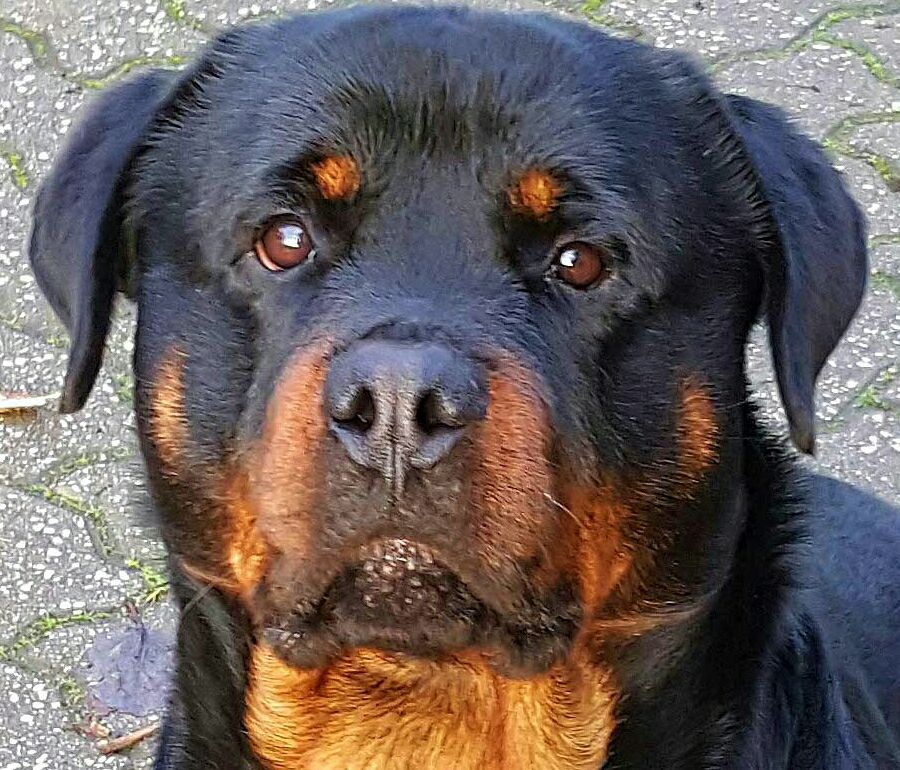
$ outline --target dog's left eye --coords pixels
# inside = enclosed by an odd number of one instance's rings
[[[584,242],[572,242],[565,245],[558,250],[552,269],[554,275],[574,288],[585,289],[595,285],[607,278],[610,272],[608,255],[601,249]]]
[[[315,256],[313,243],[304,225],[296,220],[288,219],[277,221],[269,225],[262,235],[254,244],[254,249],[259,262],[270,271],[281,271],[294,267]]]

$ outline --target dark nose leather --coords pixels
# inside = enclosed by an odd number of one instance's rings
[[[445,345],[434,343],[417,343],[365,339],[333,359],[326,383],[326,402],[331,429],[355,463],[379,471],[396,494],[402,493],[409,469],[428,469],[446,457],[470,423],[484,417],[487,404],[486,388],[475,362]]]

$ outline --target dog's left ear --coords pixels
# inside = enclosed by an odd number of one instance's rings
[[[42,185],[35,204],[29,256],[38,284],[68,331],[71,339],[68,365],[59,411],[70,414],[83,406],[99,370],[116,287],[121,287],[129,268],[124,257],[122,194],[130,164],[143,136],[172,89],[177,73],[154,69],[107,90],[94,101],[86,116],[78,122],[62,153]]]
[[[815,444],[815,385],[818,374],[852,319],[860,303],[865,286],[867,266],[864,218],[819,146],[793,130],[781,110],[751,99],[728,95],[723,106],[747,152],[755,173],[761,205],[767,208],[765,243],[766,313],[778,385],[790,425],[791,439],[800,450],[812,454]]]

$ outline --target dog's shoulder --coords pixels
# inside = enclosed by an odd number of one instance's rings
[[[891,630],[900,626],[900,550],[900,509],[845,482],[819,475],[810,475],[806,480],[810,515],[808,524],[813,546],[812,568],[814,577],[825,591],[843,604],[860,622],[868,617],[875,629],[884,628],[887,642]],[[884,645],[878,645],[882,654],[886,651]]]
[[[896,635],[900,620],[900,509],[847,483],[823,476],[813,475],[808,478],[809,522],[811,541],[810,573],[812,584],[810,601],[835,638],[842,656],[859,658],[870,678],[886,695],[900,686],[900,642]],[[855,638],[854,650],[848,650],[844,638]],[[900,720],[900,702],[894,705],[895,719]]]
[[[900,724],[900,704],[896,696],[900,682],[900,640],[895,636],[900,620],[900,509],[847,483],[815,473],[803,476],[807,509],[805,527],[808,537],[804,572],[798,576],[803,590],[799,593],[811,644],[816,647],[821,670],[816,674],[822,687],[834,686],[849,719],[877,762],[876,767],[900,767],[900,747],[893,735]]]

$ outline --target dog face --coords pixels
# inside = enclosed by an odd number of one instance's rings
[[[866,270],[860,216],[816,147],[795,134],[776,111],[750,100],[721,96],[685,60],[558,20],[445,10],[381,9],[306,16],[225,34],[184,74],[151,72],[102,95],[39,196],[31,254],[40,283],[73,334],[63,408],[81,406],[97,371],[116,282],[135,295],[139,311],[135,365],[140,435],[168,546],[178,569],[237,597],[259,635],[289,664],[315,668],[351,648],[370,647],[434,657],[476,649],[503,673],[543,671],[579,641],[665,607],[688,611],[721,580],[742,514],[736,499],[746,421],[743,346],[763,302],[780,386],[796,444],[812,450],[814,379],[858,305]]]

